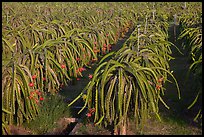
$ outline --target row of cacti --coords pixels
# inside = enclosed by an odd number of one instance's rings
[[[109,19],[103,18],[110,14],[104,10],[99,14],[96,13],[91,9],[84,6],[78,14],[73,15],[74,17],[68,15],[72,8],[75,8],[73,4],[67,12],[67,15],[58,17],[54,16],[61,7],[49,7],[39,11],[40,5],[32,7],[28,4],[16,3],[12,5],[8,4],[3,5],[3,26],[2,35],[3,45],[2,76],[2,108],[3,132],[6,133],[6,125],[16,124],[20,126],[23,122],[32,120],[38,115],[40,102],[44,100],[44,94],[48,93],[55,94],[63,85],[67,85],[72,80],[82,76],[82,72],[80,68],[87,67],[91,67],[91,63],[96,62],[99,57],[107,53],[111,50],[111,46],[117,42],[117,40],[122,34],[127,32],[131,26],[130,21],[126,19],[128,17],[123,15],[120,20],[116,19],[117,14]],[[83,10],[87,10],[93,14],[95,13],[96,15],[83,14]],[[30,8],[30,12],[24,12],[26,8]],[[46,13],[51,11],[56,10],[51,13]]]
[[[178,95],[180,99],[180,91],[176,80],[171,72],[169,65],[169,61],[174,58],[171,55],[171,49],[174,44],[168,41],[168,24],[157,19],[153,24],[144,17],[143,25],[138,25],[123,45],[123,46],[119,51],[110,53],[103,58],[101,60],[93,75],[92,79],[77,98],[68,105],[70,106],[81,97],[85,100],[84,106],[78,113],[82,112],[87,106],[89,110],[94,109],[94,113],[88,112],[87,117],[94,117],[94,125],[113,126],[115,134],[124,134],[124,132],[117,132],[126,130],[127,119],[130,113],[134,113],[135,122],[137,127],[143,128],[146,120],[152,113],[160,119],[159,112],[159,102],[163,103],[168,108],[169,108],[162,98],[164,94],[165,88],[163,87],[165,82],[171,82],[169,76],[172,77],[178,90]],[[106,61],[109,56],[113,56],[110,60]],[[146,21],[148,25],[146,26]]]
[[[193,86],[192,90],[196,93],[196,97],[192,100],[192,102],[188,107],[188,109],[190,109],[196,106],[198,106],[198,112],[195,114],[194,121],[200,121],[198,122],[202,125],[202,77],[202,11],[198,9],[193,11],[193,12],[188,8],[187,8],[185,13],[182,14],[180,18],[180,24],[179,29],[180,27],[180,33],[178,39],[182,41],[182,47],[183,49],[186,53],[188,57],[190,64],[188,73],[186,75],[186,79],[189,79],[189,75],[193,74],[193,79],[195,80],[195,84],[193,84]]]
[[[93,121],[95,125],[113,126],[114,132],[116,134],[125,134],[129,114],[133,112],[136,126],[143,128],[146,120],[153,112],[160,120],[159,111],[159,102],[163,103],[166,108],[169,108],[162,98],[165,88],[163,87],[166,82],[171,82],[168,76],[172,77],[178,90],[178,96],[180,99],[180,91],[177,83],[169,67],[169,60],[174,59],[171,55],[171,49],[176,48],[181,53],[179,49],[172,43],[168,41],[168,33],[169,23],[166,21],[173,21],[175,14],[165,14],[164,11],[159,13],[157,12],[158,15],[154,17],[151,14],[151,10],[141,14],[144,17],[138,16],[138,20],[142,25],[139,24],[135,26],[135,30],[124,44],[122,49],[115,53],[111,52],[103,58],[101,60],[93,75],[92,79],[77,98],[70,103],[69,106],[73,104],[77,100],[82,97],[85,102],[84,106],[78,113],[82,112],[88,105],[88,110],[87,117],[93,117]],[[109,56],[113,56],[110,60],[106,61]]]
[[[21,125],[25,120],[29,121],[37,116],[39,112],[38,104],[44,100],[44,94],[48,93],[55,94],[64,85],[68,85],[69,81],[83,76],[81,72],[87,67],[90,68],[92,63],[97,61],[99,56],[100,57],[111,51],[111,47],[121,37],[131,28],[136,28],[122,49],[123,54],[115,53],[110,53],[110,56],[114,54],[115,59],[107,63],[102,61],[101,67],[95,71],[96,75],[90,76],[93,82],[97,77],[97,83],[92,82],[92,84],[87,86],[89,92],[92,93],[91,88],[97,85],[99,89],[102,88],[101,97],[105,88],[107,88],[106,82],[110,80],[108,91],[110,95],[115,95],[112,104],[119,94],[121,100],[124,89],[130,91],[127,100],[125,96],[123,101],[130,101],[130,96],[134,89],[138,91],[137,97],[140,96],[141,102],[151,96],[145,93],[144,89],[150,90],[153,89],[159,92],[163,90],[162,86],[156,84],[157,80],[163,81],[167,81],[167,74],[172,75],[169,71],[168,61],[173,58],[169,55],[171,52],[170,47],[170,43],[166,41],[168,26],[167,20],[163,15],[167,15],[167,19],[172,19],[172,14],[180,9],[174,6],[178,4],[163,3],[158,3],[154,4],[150,3],[79,3],[33,3],[3,3],[2,18],[2,39],[3,43],[2,60],[2,128],[4,135],[7,130],[7,125],[14,124]],[[121,120],[121,114],[127,114],[129,106],[124,105],[122,110],[120,101],[118,108],[120,112],[120,116],[114,115],[116,106],[112,106],[111,112],[106,117],[104,111],[109,109],[109,105],[103,108],[95,110],[98,114],[95,117],[95,121],[102,121],[104,117],[108,119],[110,123],[113,118],[116,118],[115,125]],[[114,85],[119,82],[128,84],[123,89],[119,87],[120,92],[113,94],[113,88],[117,89]],[[135,86],[140,88],[134,88],[132,80],[137,81],[139,77],[143,79],[147,79],[151,86],[147,86],[147,81],[143,83],[141,80]],[[137,111],[138,117],[142,113],[146,115],[147,108],[147,104],[143,102],[144,109],[141,109],[141,113]],[[170,15],[160,9],[165,9],[169,6],[174,11]],[[157,114],[158,108],[155,109],[157,102],[154,102],[151,106]],[[142,71],[135,72],[135,67]],[[105,79],[100,71],[105,72]],[[141,28],[137,28],[138,23],[142,25]],[[110,96],[107,96],[107,100],[111,101]],[[91,108],[93,101],[88,103]],[[160,68],[150,68],[155,65]],[[158,101],[158,95],[153,97]],[[163,77],[156,78],[157,74]],[[133,101],[132,105],[138,106]],[[101,101],[103,105],[105,97]],[[163,22],[158,21],[162,18]],[[130,67],[133,69],[124,69]],[[115,77],[112,73],[117,74]],[[150,7],[153,6],[153,11]],[[92,97],[87,96],[87,99]],[[150,81],[151,77],[153,81]]]

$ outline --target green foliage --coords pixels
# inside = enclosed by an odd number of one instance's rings
[[[196,13],[192,13],[190,14],[186,17],[181,16],[181,31],[180,35],[178,39],[183,40],[183,49],[186,50],[189,60],[191,63],[190,67],[189,65],[189,70],[187,74],[186,75],[186,80],[188,79],[190,74],[193,74],[193,77],[196,84],[194,84],[192,90],[194,90],[197,94],[194,100],[192,100],[192,102],[188,107],[188,109],[191,109],[192,107],[197,105],[200,108],[195,116],[194,121],[200,121],[201,126],[202,124],[202,79],[202,22],[201,17],[202,19],[202,13],[199,13],[199,11],[196,11]],[[192,22],[192,18],[194,19]]]
[[[70,109],[65,106],[67,106],[65,102],[63,101],[63,97],[56,95],[46,95],[45,99],[40,105],[39,111],[40,111],[39,115],[33,120],[29,122],[23,124],[25,127],[32,131],[33,131],[34,134],[44,134],[52,130],[56,127],[58,126],[57,123],[58,119],[62,117],[71,117],[72,113],[71,115]]]
[[[172,74],[171,74],[168,62],[172,58],[169,54],[171,53],[171,49],[168,47],[172,44],[166,40],[167,38],[165,32],[159,30],[157,25],[152,25],[151,29],[145,34],[139,34],[136,29],[132,33],[129,39],[125,42],[123,47],[119,51],[115,53],[111,53],[100,60],[102,60],[99,65],[95,71],[92,79],[84,89],[80,95],[72,102],[69,105],[73,104],[76,100],[85,94],[86,98],[84,106],[78,113],[80,113],[87,105],[89,109],[90,108],[95,108],[94,119],[95,126],[99,124],[104,126],[113,125],[114,129],[120,126],[124,122],[125,122],[130,112],[134,111],[134,117],[137,128],[140,124],[143,129],[146,120],[150,113],[154,113],[160,120],[159,113],[159,108],[158,106],[159,102],[163,103],[165,107],[169,109],[167,105],[162,99],[162,95],[164,95],[164,91],[165,89],[161,86],[168,80],[168,76],[170,76],[174,79],[176,86],[178,90],[178,95],[180,99],[180,93],[178,85],[176,80]],[[151,41],[147,37],[153,33],[156,34]],[[105,61],[106,58],[112,54],[114,55],[111,60]],[[142,35],[146,35],[147,39],[142,39]],[[137,40],[140,39],[140,42]],[[144,43],[145,45],[140,44]]]
[[[78,70],[84,66],[91,67],[90,63],[97,61],[99,57],[107,53],[111,50],[111,44],[115,44],[122,33],[124,34],[132,25],[129,20],[129,16],[124,15],[120,17],[122,19],[118,21],[118,13],[107,9],[107,4],[101,4],[102,10],[98,9],[98,5],[86,6],[85,3],[78,5],[82,8],[77,9],[76,4],[70,3],[60,3],[56,4],[44,3],[3,3],[2,28],[2,54],[3,58],[2,63],[2,105],[3,113],[2,120],[5,125],[14,124],[21,125],[23,122],[35,119],[39,112],[39,108],[38,104],[40,96],[31,97],[31,93],[37,90],[43,93],[49,92],[54,95],[63,85],[67,85],[73,78],[82,77],[82,73]],[[119,6],[113,6],[117,11],[124,3],[118,7]],[[32,76],[38,76],[33,79]],[[6,113],[7,111],[12,113]]]
[[[126,116],[129,110],[131,99],[136,98],[131,105],[140,106],[136,109],[138,118],[143,113],[145,118],[149,106],[156,114],[158,110],[156,106],[159,100],[165,104],[159,96],[160,92],[164,95],[163,86],[160,91],[153,93],[158,78],[164,78],[163,82],[168,81],[167,75],[173,76],[170,72],[168,61],[172,59],[170,47],[175,45],[168,42],[168,23],[165,21],[172,21],[172,16],[176,13],[181,11],[180,6],[181,3],[123,3],[80,3],[76,2],[72,3],[37,3],[33,2],[29,3],[2,3],[2,4],[2,111],[2,120],[3,126],[2,130],[6,134],[7,125],[12,124],[20,125],[25,122],[35,119],[40,113],[39,105],[40,99],[46,93],[56,94],[59,89],[64,85],[68,85],[69,81],[83,76],[80,69],[85,66],[90,68],[92,63],[111,51],[111,46],[117,42],[119,38],[124,37],[125,33],[130,29],[135,28],[134,32],[126,42],[120,52],[108,54],[100,63],[94,74],[92,81],[89,83],[80,96],[88,89],[86,104],[90,107],[96,104],[95,122],[103,122],[107,119],[109,123],[115,119],[115,125],[120,124],[122,115]],[[192,56],[195,61],[190,68],[195,69],[201,63],[200,58],[200,50],[201,44],[195,44],[200,42],[200,30],[195,29],[192,33],[193,38],[190,43],[197,46],[192,46]],[[196,17],[196,23],[200,18],[200,3],[193,3],[186,9],[190,14],[192,7],[199,7],[192,15]],[[114,57],[109,62],[104,59],[113,55]],[[126,96],[122,96],[125,91],[129,91]],[[118,83],[125,86],[119,88]],[[146,80],[154,84],[149,85]],[[104,104],[106,100],[111,104]],[[136,103],[138,98],[141,103]],[[188,25],[192,25],[192,19],[191,21]],[[194,32],[199,35],[194,36]],[[41,95],[36,94],[41,91]],[[87,101],[92,98],[92,102]],[[188,18],[187,20],[183,22],[189,22]],[[173,12],[165,12],[170,10]],[[141,108],[141,112],[137,112]],[[33,92],[36,92],[32,97]],[[114,115],[118,112],[119,115]]]

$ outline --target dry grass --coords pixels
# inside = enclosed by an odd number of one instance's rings
[[[169,119],[164,119],[161,121],[156,120],[158,119],[151,118],[149,119],[148,119],[146,124],[144,127],[143,131],[137,130],[135,127],[134,120],[130,120],[127,131],[127,135],[202,135],[202,128],[199,128],[195,126],[190,125],[186,123],[184,123],[177,121]],[[111,131],[105,128],[97,126],[95,126],[91,123],[82,122],[77,124],[78,127],[77,128],[73,134],[74,135],[111,135]],[[84,121],[86,121],[85,119]]]
[[[202,135],[202,129],[197,128],[190,125],[184,124],[180,124],[176,121],[166,120],[161,121],[161,122],[157,120],[151,119],[150,118],[144,128],[144,131],[141,133],[138,134],[151,135]]]

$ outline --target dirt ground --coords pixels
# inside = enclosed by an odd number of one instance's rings
[[[160,122],[157,120],[153,119],[149,119],[144,127],[143,131],[141,132],[140,130],[136,130],[136,128],[133,122],[129,123],[129,125],[127,129],[127,135],[202,135],[202,129],[200,128],[188,125],[180,125],[177,123],[176,122],[174,123],[165,122],[165,121]],[[91,123],[83,124],[85,123],[78,123],[75,128],[73,132],[71,132],[71,135],[112,135],[112,132],[108,129],[101,127],[95,126]]]

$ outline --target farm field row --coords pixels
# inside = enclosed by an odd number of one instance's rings
[[[78,111],[78,115],[86,109],[86,115],[96,126],[107,127],[111,126],[114,134],[126,134],[127,128],[127,123],[131,113],[134,115],[135,123],[139,130],[143,130],[146,122],[150,115],[160,119],[159,110],[160,103],[169,110],[169,107],[163,99],[166,91],[165,85],[170,82],[176,89],[177,95],[173,95],[178,98],[182,98],[181,90],[174,74],[169,64],[171,60],[177,59],[172,56],[172,52],[178,52],[178,54],[189,54],[189,60],[191,63],[188,74],[193,74],[197,83],[195,91],[197,95],[194,101],[192,96],[192,104],[184,104],[190,109],[198,102],[198,108],[202,107],[199,100],[202,95],[202,86],[201,82],[202,66],[202,16],[201,3],[159,3],[155,2],[151,3],[116,3],[112,2],[108,3],[79,3],[75,2],[71,3],[51,3],[22,2],[18,3],[2,3],[2,40],[3,44],[2,59],[2,128],[3,134],[11,134],[11,125],[21,126],[25,123],[29,123],[33,121],[43,113],[42,108],[47,109],[52,108],[54,113],[59,116],[69,112],[74,103],[78,102],[82,108]],[[60,107],[60,102],[63,108],[56,110],[50,105],[45,105],[47,101],[51,98],[59,95],[62,89],[64,90],[68,105],[62,105],[62,101],[56,102]],[[183,42],[181,46],[169,41],[169,25],[174,20],[174,26],[179,26],[177,35],[174,29],[174,40]],[[74,93],[69,89],[79,81],[86,78],[83,89]],[[119,40],[124,39],[126,32],[133,30],[127,39],[122,43],[120,48],[116,47]],[[198,112],[194,120],[202,119],[201,109],[197,109]],[[89,69],[95,70],[91,73]],[[185,13],[189,13],[187,18]],[[172,12],[164,12],[167,10]]]

